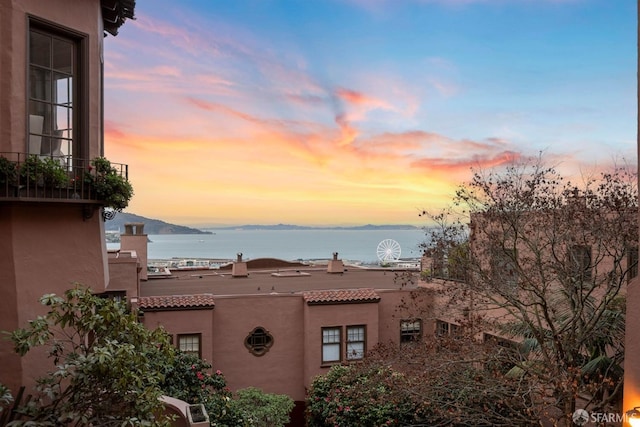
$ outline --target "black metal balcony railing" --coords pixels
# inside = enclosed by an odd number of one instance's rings
[[[0,152],[0,201],[16,200],[31,201],[42,201],[46,202],[57,201],[100,204],[100,198],[93,184],[98,176],[91,160],[67,156],[36,156],[23,153],[7,152]],[[128,180],[128,165],[111,163],[111,167],[121,176]]]

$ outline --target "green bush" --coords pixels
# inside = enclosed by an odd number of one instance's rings
[[[15,163],[0,155],[0,185],[4,186],[8,184],[11,185],[16,184],[18,176],[17,172],[17,168]]]
[[[42,158],[36,155],[29,155],[20,167],[20,178],[21,184],[30,186],[37,185],[59,188],[64,187],[69,184],[69,177],[67,172],[63,165],[56,159],[48,157]]]
[[[364,427],[397,426],[410,425],[414,420],[417,407],[407,391],[407,381],[404,375],[384,366],[339,365],[332,367],[327,374],[316,377],[313,381],[307,395],[307,421],[309,427],[357,426]]]
[[[240,416],[243,421],[245,426],[266,427],[284,427],[290,420],[289,415],[294,406],[294,403],[290,396],[266,393],[257,388],[249,387],[249,388],[238,390],[234,399],[231,403],[232,412]]]
[[[160,415],[162,408],[160,383],[164,377],[164,367],[173,362],[174,348],[170,344],[168,335],[161,328],[151,331],[138,322],[136,314],[129,311],[125,303],[93,295],[88,288],[79,286],[66,292],[62,297],[51,294],[42,297],[41,302],[49,312],[29,322],[27,327],[14,330],[10,336],[16,352],[23,356],[35,348],[47,347],[45,353],[50,357],[52,370],[44,377],[37,379],[37,395],[19,407],[19,412],[27,418],[23,425],[59,426],[66,425],[122,426],[127,425],[168,426],[169,419]]]
[[[89,171],[85,174],[85,183],[94,188],[98,199],[105,202],[105,206],[113,209],[119,211],[127,207],[129,202],[133,195],[133,188],[125,176],[122,175],[116,168],[112,167],[110,161],[103,157],[92,159],[92,166]]]
[[[161,387],[166,395],[182,400],[190,404],[203,404],[209,416],[210,421],[218,426],[225,425],[234,425],[235,417],[231,414],[229,407],[232,395],[226,386],[226,381],[221,371],[211,372],[211,365],[194,355],[178,352],[172,364],[167,365],[164,380]]]

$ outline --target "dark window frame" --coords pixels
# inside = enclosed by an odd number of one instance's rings
[[[461,334],[461,326],[458,324],[441,320],[436,320],[435,325],[435,336],[444,336],[459,337]]]
[[[343,326],[332,326],[328,327],[321,327],[321,363],[323,366],[341,363],[343,359],[343,336]],[[334,346],[337,344],[338,346],[338,360],[325,360],[325,346]],[[338,331],[338,338],[337,342],[333,341],[329,342],[325,342],[325,331]]]
[[[32,63],[31,43],[32,33],[35,33],[71,44],[73,48],[72,56],[73,64],[70,74],[72,78],[70,104],[69,108],[72,116],[70,120],[71,130],[71,152],[66,154],[70,157],[79,159],[86,158],[89,154],[89,116],[88,112],[89,100],[89,56],[88,52],[89,42],[89,35],[28,14],[26,38],[27,54],[25,66],[26,79],[25,92],[26,108],[25,113],[26,117],[25,132],[26,137],[25,144],[26,152],[29,153],[30,117],[33,113],[31,106],[33,102],[55,106],[64,107],[63,104],[56,103],[54,99],[44,102],[33,97],[31,92],[32,88],[32,70],[42,66]],[[62,137],[46,134],[43,126],[42,140],[46,138],[54,139]],[[51,74],[60,72],[52,66],[49,70]],[[49,146],[49,152],[42,155],[52,154],[53,150]],[[41,141],[41,150],[47,146]],[[56,116],[52,113],[50,121]],[[69,163],[68,168],[76,165]],[[53,130],[53,123],[48,126]]]
[[[182,333],[177,335],[176,340],[177,348],[181,351],[186,354],[196,354],[196,352],[192,350],[183,350],[182,345],[182,339],[197,338],[198,342],[198,346],[197,355],[200,359],[202,356],[202,333]]]
[[[367,342],[367,328],[365,324],[361,324],[357,325],[350,325],[346,326],[345,340],[346,358],[347,361],[351,361],[362,360],[366,354]],[[349,352],[349,344],[362,344],[362,349],[361,354],[353,354]],[[350,336],[350,330],[354,330],[357,329],[362,329],[362,340],[352,340]]]
[[[569,247],[569,260],[570,276],[572,280],[578,283],[583,283],[592,279],[593,275],[593,267],[592,263],[593,257],[591,245],[576,244]]]
[[[416,318],[411,319],[400,319],[400,343],[402,344],[416,342],[421,341],[423,336],[423,323],[422,319]],[[418,327],[409,328],[409,326],[417,325],[417,323]]]

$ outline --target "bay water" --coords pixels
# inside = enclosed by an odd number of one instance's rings
[[[292,230],[209,229],[213,234],[195,234],[183,235],[177,234],[149,235],[148,256],[149,260],[157,260],[177,258],[235,259],[238,253],[243,253],[243,259],[276,258],[289,261],[302,260],[331,259],[334,252],[338,252],[340,259],[368,263],[378,262],[377,249],[381,242],[390,239],[396,242],[400,247],[400,258],[419,258],[422,252],[418,246],[426,239],[424,230],[419,229],[383,230],[314,229]],[[118,248],[119,244],[108,243],[108,249]]]

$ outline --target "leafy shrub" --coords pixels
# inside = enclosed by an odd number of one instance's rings
[[[319,376],[314,379],[308,392],[307,401],[307,419],[309,427],[325,427],[358,425],[364,427],[396,426],[411,425],[417,406],[406,391],[407,381],[405,376],[385,366],[365,366],[353,365],[345,366],[341,365],[332,367],[327,374]]]
[[[17,171],[16,164],[5,157],[0,156],[0,185],[4,186],[8,184],[11,185],[15,184],[18,176]]]
[[[113,209],[119,211],[127,207],[130,200],[133,195],[133,188],[127,179],[116,168],[112,167],[110,161],[103,157],[99,157],[92,160],[92,165],[95,170],[89,170],[85,175],[85,182],[94,188],[98,199],[105,201],[105,206]]]
[[[235,417],[230,410],[231,393],[226,386],[226,381],[221,371],[211,372],[212,365],[194,355],[178,352],[172,364],[166,366],[165,378],[161,386],[166,395],[182,400],[190,404],[203,404],[209,416],[210,421],[218,426],[230,425],[240,425],[235,423]]]
[[[233,412],[241,416],[245,426],[266,427],[282,427],[290,421],[289,415],[294,406],[294,402],[289,396],[266,393],[259,389],[254,387],[238,390],[234,399],[231,403],[231,407]]]
[[[27,327],[14,330],[10,336],[16,352],[23,356],[34,348],[47,346],[53,369],[47,376],[37,379],[37,396],[19,408],[19,412],[29,418],[24,425],[85,425],[108,426],[141,425],[158,426],[167,425],[168,419],[158,416],[162,408],[159,398],[163,393],[159,385],[163,377],[165,365],[172,363],[174,348],[170,345],[168,336],[161,328],[151,331],[138,322],[135,313],[130,312],[125,303],[93,295],[88,288],[79,286],[66,292],[62,298],[51,293],[42,297],[41,302],[49,310],[46,314],[31,321]]]

